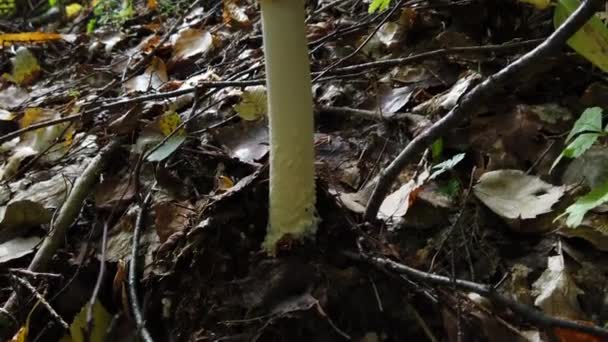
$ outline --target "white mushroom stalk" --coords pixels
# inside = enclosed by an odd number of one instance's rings
[[[305,9],[303,0],[261,0],[263,39],[267,83],[270,130],[270,202],[269,225],[264,247],[270,254],[274,254],[277,242],[286,236],[297,239],[314,236],[316,229],[314,171],[314,148],[313,144],[314,124],[310,69],[305,26]]]

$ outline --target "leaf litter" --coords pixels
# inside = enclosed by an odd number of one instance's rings
[[[564,48],[542,66],[544,73],[524,79],[478,106],[465,123],[453,128],[426,152],[400,172],[375,221],[365,223],[361,217],[380,173],[415,136],[456,106],[473,87],[535,46],[530,40],[546,37],[571,11],[574,0],[560,1],[552,20],[546,2],[465,3],[399,2],[314,1],[306,3],[312,77],[323,76],[314,83],[316,131],[317,209],[322,220],[314,243],[295,244],[274,260],[260,251],[267,224],[268,138],[260,13],[255,1],[194,2],[140,1],[120,3],[104,0],[89,3],[62,20],[35,19],[37,34],[24,21],[0,19],[2,51],[0,150],[0,264],[13,275],[28,266],[87,164],[111,141],[120,141],[119,152],[112,155],[64,238],[48,269],[59,276],[25,278],[50,301],[17,328],[43,340],[84,340],[88,322],[94,323],[88,340],[129,339],[138,331],[131,318],[125,266],[132,259],[131,242],[146,193],[153,189],[142,236],[139,296],[148,329],[157,340],[355,341],[448,340],[549,340],[549,335],[572,337],[572,330],[549,330],[508,312],[483,304],[483,297],[409,278],[404,282],[347,257],[353,253],[369,253],[439,275],[496,285],[505,295],[550,315],[602,326],[608,231],[602,206],[607,194],[601,154],[605,147],[602,111],[608,108],[606,79],[592,64],[605,70],[604,30],[595,19],[568,44],[587,60]],[[72,323],[68,332],[46,322],[55,316]],[[8,277],[1,280],[5,301],[12,287]],[[400,6],[391,16],[367,10],[389,8]],[[113,315],[115,322],[105,333],[94,325],[106,326]],[[21,18],[39,13],[21,13],[18,8],[10,15]],[[24,305],[14,317],[23,318],[30,312]],[[100,291],[93,289],[104,264]],[[37,298],[30,293],[18,291],[23,300]],[[116,8],[112,14],[95,9]]]

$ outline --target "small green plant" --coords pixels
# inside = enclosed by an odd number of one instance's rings
[[[602,129],[602,109],[598,107],[594,107],[586,109],[576,122],[566,139],[566,144],[568,144],[552,165],[551,170],[560,162],[563,157],[574,159],[580,156],[592,146],[600,136],[607,134]]]
[[[8,18],[15,14],[16,10],[16,4],[15,0],[0,0],[0,18]]]
[[[564,157],[573,159],[580,156],[591,147],[593,146],[600,137],[608,136],[608,125],[602,129],[602,109],[598,107],[595,107],[586,109],[575,123],[570,133],[566,139],[567,146],[558,157],[551,168],[552,170]],[[585,195],[580,197],[561,214],[557,219],[567,215],[566,222],[567,226],[574,228],[581,224],[585,214],[589,211],[608,201],[608,180],[593,189]]]
[[[443,152],[443,140],[439,137],[431,146],[431,152],[432,160],[435,162],[439,160],[440,159]]]
[[[87,32],[91,32],[98,26],[108,25],[115,26],[119,26],[132,17],[135,13],[132,0],[99,0],[95,5],[93,9],[93,17],[87,24]]]
[[[373,0],[370,4],[369,8],[368,9],[368,13],[372,14],[379,10],[382,11],[386,10],[390,5],[391,0]]]
[[[160,13],[166,16],[174,15],[175,14],[179,12],[185,7],[189,4],[184,1],[180,1],[164,0],[159,0],[158,3],[158,9]]]
[[[79,98],[81,96],[81,92],[79,90],[75,89],[71,89],[69,90],[68,91],[68,96],[75,98]]]

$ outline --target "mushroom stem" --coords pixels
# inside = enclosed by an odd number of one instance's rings
[[[267,85],[270,128],[270,202],[269,225],[264,247],[270,254],[274,254],[276,242],[288,234],[292,238],[313,237],[316,230],[314,173],[314,148],[313,144],[314,124],[310,69],[305,29],[305,9],[303,0],[261,0],[263,33]]]

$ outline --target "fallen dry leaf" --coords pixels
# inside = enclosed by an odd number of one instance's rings
[[[478,183],[474,187],[474,194],[487,206],[494,212],[500,216],[511,219],[530,219],[546,213],[551,212],[553,204],[557,203],[564,193],[564,188],[559,186],[554,186],[541,180],[539,177],[527,175],[522,171],[518,170],[497,170],[485,173],[481,176]]]

